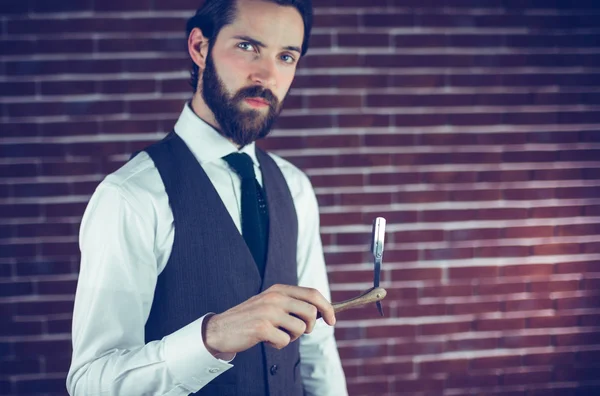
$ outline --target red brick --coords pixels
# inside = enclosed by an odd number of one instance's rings
[[[477,319],[475,322],[475,329],[478,331],[492,331],[515,330],[524,329],[526,326],[526,320],[523,318],[508,319],[502,318],[504,319]]]
[[[496,266],[491,266],[487,267],[461,267],[449,268],[449,275],[450,279],[471,279],[494,278],[499,275],[499,268]]]
[[[496,228],[487,228],[485,229],[467,229],[451,230],[446,232],[446,238],[450,241],[466,241],[471,240],[494,239],[499,239],[501,235],[502,229]]]
[[[21,261],[16,266],[16,271],[17,275],[21,276],[44,275],[67,274],[72,272],[72,267],[71,263],[67,261],[51,260],[39,261],[35,262]]]
[[[425,250],[424,260],[450,260],[467,259],[473,257],[473,248],[449,248],[447,249],[429,249]]]
[[[338,118],[338,125],[342,128],[373,127],[387,127],[392,125],[392,119],[390,115],[376,114],[371,114],[366,111],[360,115],[352,114],[344,114],[344,116]],[[377,146],[383,144],[380,139],[375,142],[371,141],[366,142],[368,137],[365,137],[365,145],[373,145]],[[391,141],[395,138],[390,137]]]
[[[444,351],[444,342],[440,341],[421,342],[411,341],[404,342],[400,341],[392,346],[393,355],[401,356],[408,355],[413,355],[431,354],[440,353]]]
[[[358,95],[317,95],[315,96],[308,96],[307,101],[307,107],[310,108],[326,109],[327,108],[352,108],[361,107],[363,98]]]
[[[416,335],[416,326],[412,325],[395,325],[391,326],[370,326],[365,329],[367,338],[371,339],[374,338],[414,338]]]
[[[503,232],[503,236],[507,238],[534,238],[549,237],[554,235],[554,226],[528,226],[526,227],[519,227],[505,228]]]
[[[359,395],[363,394],[367,394],[371,392],[375,392],[378,394],[384,394],[390,390],[388,382],[384,382],[379,380],[370,380],[368,381],[364,381],[353,383],[349,383],[349,388],[354,392]]]
[[[527,209],[521,208],[494,208],[490,209],[479,209],[477,217],[482,220],[501,220],[518,219],[522,219],[527,218]]]
[[[483,388],[492,387],[496,386],[500,384],[500,380],[498,375],[494,374],[480,375],[476,375],[472,373],[464,374],[459,374],[451,373],[447,379],[446,386],[449,388],[477,388],[481,387]]]
[[[517,265],[505,266],[501,268],[502,276],[508,277],[517,276],[532,276],[549,275],[553,273],[553,265],[549,264],[529,264],[525,265]]]
[[[357,283],[367,281],[373,277],[373,270],[369,271],[338,271],[332,272],[328,274],[330,282],[335,284],[352,283]]]
[[[581,262],[576,262],[560,263],[556,264],[556,273],[560,274],[571,273],[585,273],[600,272],[600,262],[596,261],[579,261]]]
[[[551,352],[549,353],[528,353],[523,356],[523,364],[529,366],[538,366],[559,365],[570,364],[574,363],[575,359],[575,352]]]
[[[370,364],[368,362],[363,363],[362,370],[362,374],[366,376],[371,376],[386,375],[393,376],[401,374],[410,374],[414,372],[414,366],[412,362],[386,362]]]
[[[398,377],[393,377],[393,382],[395,389],[400,389],[409,393],[410,394],[415,394],[415,392],[430,391],[439,394],[443,388],[444,384],[444,381],[440,379],[403,379]]]
[[[533,254],[538,255],[562,255],[575,254],[579,253],[581,249],[580,244],[574,243],[554,244],[540,245],[533,246]]]
[[[532,372],[508,373],[503,374],[503,383],[507,385],[527,384],[540,383],[549,383],[552,379],[552,371],[530,371]]]
[[[475,286],[476,294],[481,295],[498,295],[518,293],[522,293],[526,292],[526,287],[528,285],[524,282],[517,283],[481,283]]]
[[[476,172],[439,172],[423,173],[423,181],[429,183],[472,183],[476,182],[477,176]]]
[[[583,207],[579,206],[563,206],[561,207],[543,207],[533,208],[531,211],[531,216],[534,218],[551,218],[572,217],[580,216],[583,212]]]
[[[427,280],[440,280],[442,272],[440,268],[413,268],[411,269],[400,269],[391,271],[392,275],[392,279],[395,281],[404,281]]]
[[[566,327],[577,326],[578,322],[577,316],[551,316],[531,317],[527,319],[528,325],[526,325],[530,328],[549,328]]]
[[[530,250],[529,246],[483,246],[485,247],[476,248],[474,253],[475,257],[521,257],[528,256]]]
[[[420,305],[400,306],[396,308],[398,318],[399,317],[417,317],[434,316],[438,316],[447,314],[448,307],[446,305],[436,304],[418,304]]]
[[[384,254],[385,260],[389,262],[398,262],[417,261],[419,256],[419,250],[399,250],[395,249],[393,250],[386,250]]]
[[[502,194],[500,190],[474,190],[470,191],[466,190],[464,191],[454,191],[450,193],[451,200],[456,201],[493,201],[500,200]]]
[[[578,180],[582,178],[582,173],[580,169],[574,168],[570,168],[566,169],[561,169],[539,170],[533,170],[533,178],[536,180]]]
[[[418,331],[419,335],[443,335],[455,333],[461,333],[470,331],[472,328],[472,324],[469,320],[465,322],[448,322],[432,324],[423,324],[418,326]]]
[[[473,287],[469,284],[465,285],[461,284],[459,285],[440,285],[428,287],[424,287],[421,292],[422,297],[443,297],[466,296],[471,296],[473,293]]]
[[[41,364],[38,358],[11,358],[9,359],[4,359],[0,360],[0,371],[6,375],[17,375],[22,374],[41,373]]]
[[[453,304],[449,306],[449,310],[452,314],[456,315],[469,314],[474,314],[492,312],[497,312],[501,310],[500,307],[501,307],[500,302],[493,301],[491,302],[480,302],[457,304]]]
[[[579,289],[580,280],[566,280],[564,281],[540,281],[530,282],[529,289],[532,293],[541,292],[547,292],[570,291],[575,291]]]
[[[366,154],[355,154],[351,155],[338,155],[336,164],[340,166],[358,167],[361,166],[378,166],[391,165],[391,159],[390,155]]]
[[[483,350],[494,349],[499,347],[499,338],[490,337],[488,338],[481,338],[463,339],[449,340],[446,345],[446,351],[464,351]]]
[[[585,224],[573,224],[567,225],[557,226],[557,235],[562,236],[568,236],[591,235],[596,235],[600,234],[600,224],[594,223],[589,223]]]
[[[499,182],[522,181],[526,181],[531,180],[530,171],[518,170],[505,170],[501,171],[483,171],[479,172],[478,177],[478,181],[483,182]]]
[[[65,382],[63,378],[43,378],[35,379],[17,379],[15,382],[15,387],[19,395],[20,394],[32,394],[32,392],[36,392],[42,389],[49,392],[64,392]]]
[[[503,194],[503,198],[507,200],[517,200],[521,201],[538,200],[544,200],[551,199],[555,198],[555,190],[552,188],[533,188],[529,189],[518,189],[504,190]]]
[[[415,139],[414,135],[410,134],[370,134],[364,137],[364,145],[369,146],[381,147],[398,146],[413,146],[415,143]],[[386,126],[388,121],[390,120],[386,120]]]
[[[427,361],[419,363],[419,372],[430,374],[431,373],[459,373],[466,372],[469,365],[469,361],[465,359],[456,359],[454,360],[447,360]]]
[[[23,336],[25,335],[30,336],[38,336],[44,333],[41,321],[32,321],[14,322],[10,321],[3,324],[0,328],[0,336]]]
[[[72,321],[69,319],[49,319],[47,322],[47,332],[55,334],[69,334],[72,329]],[[68,366],[67,369],[68,372]]]
[[[499,369],[509,367],[517,367],[521,366],[521,356],[492,356],[490,357],[484,357],[472,359],[470,362],[470,370],[476,370]]]
[[[416,300],[419,296],[419,289],[415,287],[386,287],[387,294],[386,301],[396,301],[405,302],[409,300]]]
[[[13,281],[8,283],[3,283],[5,282],[0,283],[0,297],[21,296],[29,295],[33,294],[33,283],[29,281]]]
[[[538,310],[553,309],[553,301],[548,298],[541,298],[539,299],[534,299],[516,300],[506,301],[505,304],[506,311],[521,311]]]
[[[372,345],[350,346],[342,346],[338,348],[339,350],[340,356],[342,359],[346,359],[361,358],[361,359],[368,358],[384,356],[388,355],[387,351],[389,346],[385,344],[370,344]]]
[[[587,308],[592,309],[600,307],[600,295],[595,295],[593,296],[582,296],[574,297],[556,298],[556,309],[559,310],[580,309]]]
[[[373,185],[395,185],[404,184],[419,183],[419,175],[414,173],[401,173],[395,172],[393,173],[380,173],[372,174],[368,175],[368,184]],[[351,185],[351,183],[345,183],[342,181],[339,183],[343,183],[346,185]],[[339,175],[335,175],[335,177],[339,177]]]
[[[357,252],[329,252],[325,254],[325,262],[328,264],[354,264],[363,263],[365,254]]]
[[[599,189],[598,187],[570,187],[568,188],[560,188],[556,190],[556,197],[560,199],[593,199],[598,197]]]
[[[341,225],[354,224],[361,223],[361,213],[349,213],[343,212],[341,213],[321,213],[320,217],[321,221],[321,226],[328,226]]]
[[[466,209],[462,210],[431,210],[422,212],[420,220],[424,222],[443,222],[460,221],[464,221],[475,220],[478,216],[478,211],[474,209]]]
[[[28,340],[25,342],[15,342],[14,347],[15,347],[15,351],[19,357],[26,357],[43,355],[61,355],[68,354],[71,348],[71,342],[68,340],[56,340],[46,341]],[[64,385],[64,379],[63,381],[63,387]]]
[[[77,280],[47,281],[41,280],[37,282],[38,287],[37,288],[39,294],[50,295],[67,295],[71,296],[75,294],[77,284]]]
[[[519,335],[517,336],[504,336],[501,343],[503,347],[508,348],[522,348],[539,347],[548,346],[552,345],[551,336],[549,335]]]
[[[598,331],[592,332],[584,332],[569,334],[558,334],[554,335],[555,343],[556,346],[566,346],[589,345],[594,345],[598,343]]]
[[[465,134],[456,133],[452,134],[426,134],[418,135],[420,144],[425,145],[433,145],[437,146],[452,145],[473,145],[477,144],[477,140],[478,138],[476,134]],[[460,174],[470,175],[465,182],[470,181],[475,182],[476,172],[443,172],[452,175],[462,175]]]
[[[301,145],[294,141],[293,144],[289,144],[287,148],[296,149],[305,147],[314,147],[325,148],[330,147],[334,148],[339,147],[356,147],[360,145],[360,137],[357,135],[325,135],[321,136],[308,136],[304,138],[305,143]],[[270,140],[269,138],[264,141]]]
[[[582,252],[587,253],[599,253],[600,251],[600,242],[586,242],[588,243],[584,243],[580,244]]]
[[[409,192],[399,192],[395,194],[394,202],[401,203],[420,203],[448,201],[449,197],[448,192],[432,191],[411,191]]]

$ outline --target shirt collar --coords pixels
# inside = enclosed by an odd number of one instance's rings
[[[239,152],[248,154],[251,158],[255,166],[259,168],[259,163],[256,156],[254,141],[240,150],[232,143],[215,130],[212,126],[203,120],[193,112],[188,101],[184,107],[174,128],[175,132],[186,144],[201,165],[218,160],[229,154]]]

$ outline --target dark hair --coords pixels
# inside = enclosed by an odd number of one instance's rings
[[[188,20],[186,27],[187,38],[193,29],[198,27],[209,42],[209,54],[215,39],[223,27],[232,23],[236,15],[236,5],[238,0],[205,0],[194,16]],[[304,24],[304,35],[301,55],[304,56],[308,49],[308,42],[309,42],[313,19],[312,0],[264,0],[283,6],[288,6],[295,7],[302,16]],[[192,62],[191,78],[190,82],[195,93],[197,88],[199,77],[199,68],[196,64]]]

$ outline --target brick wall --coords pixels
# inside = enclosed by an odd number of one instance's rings
[[[389,222],[382,284],[390,293],[384,304],[386,318],[379,318],[373,306],[340,315],[337,336],[351,395],[441,394],[566,395],[600,393],[600,64],[600,3],[596,0],[567,1],[551,0],[316,0],[316,19],[310,55],[303,60],[287,107],[272,137],[262,144],[303,168],[313,180],[321,206],[322,230],[334,300],[350,297],[371,286],[372,266],[366,253],[371,220],[380,215]],[[172,126],[189,92],[183,25],[197,5],[195,0],[4,0],[0,5],[0,379],[0,395],[64,395],[64,379],[70,359],[70,322],[78,265],[77,231],[86,204],[99,180],[125,162],[130,153],[163,136]]]

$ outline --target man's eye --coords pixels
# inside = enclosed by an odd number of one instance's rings
[[[293,63],[295,62],[295,58],[293,56],[289,55],[285,54],[287,55],[282,55],[281,58],[284,62],[289,63]]]
[[[253,45],[251,43],[245,42],[243,42],[238,44],[238,48],[240,48],[246,51],[253,51],[254,49]]]

